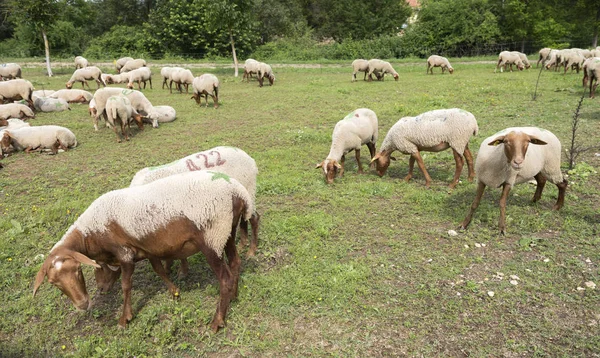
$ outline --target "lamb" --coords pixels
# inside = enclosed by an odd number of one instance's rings
[[[92,93],[84,90],[72,89],[62,89],[52,93],[47,96],[49,98],[62,99],[69,103],[89,103],[93,97]]]
[[[51,125],[43,125],[45,126],[25,127],[13,130],[5,130],[0,141],[0,146],[3,151],[7,151],[12,144],[13,150],[23,150],[28,153],[33,150],[40,149],[50,149],[53,154],[57,154],[59,148],[66,151],[70,148],[75,147],[77,143],[75,136],[70,130],[64,127]]]
[[[72,89],[73,83],[78,82],[82,82],[82,88],[85,89],[85,85],[88,85],[88,88],[90,88],[86,80],[95,80],[99,89],[101,85],[105,87],[106,85],[101,77],[102,71],[98,67],[94,66],[89,66],[84,68],[75,70],[69,81],[65,84],[67,89]]]
[[[130,120],[131,119],[135,121],[140,129],[143,130],[142,116],[132,108],[130,100],[126,97],[122,95],[118,95],[109,97],[106,103],[107,121],[113,126],[118,143],[120,143],[121,139],[117,131],[117,124],[119,124],[121,128],[121,132],[126,141],[129,141],[129,136],[131,135]],[[125,124],[128,128],[128,132],[125,131]]]
[[[395,71],[389,62],[384,61],[377,59],[372,59],[368,61],[369,73],[369,82],[372,81],[372,74],[375,74],[378,80],[383,80],[386,73],[391,73],[394,78],[397,81],[399,77],[398,73]]]
[[[152,126],[157,129],[158,125],[158,119],[162,115],[154,109],[154,107],[141,91],[119,88],[104,88],[96,91],[93,98],[95,107],[94,126],[95,130],[98,130],[98,120],[103,114],[106,118],[105,108],[107,99],[114,95],[118,95],[122,94],[130,99],[133,108],[145,117],[144,119],[148,119],[152,121]]]
[[[34,118],[35,116],[34,112],[27,105],[14,103],[10,103],[8,104],[4,104],[0,105],[0,119],[19,118]]]
[[[253,59],[246,59],[244,67],[244,71],[242,81],[245,79],[249,82],[249,80],[252,76],[252,74],[257,74],[258,72],[258,68],[259,62]]]
[[[583,81],[584,88],[589,80],[590,92],[590,98],[595,98],[595,91],[598,85],[598,80],[600,77],[600,58],[594,58],[585,64],[586,67],[585,76]]]
[[[271,66],[265,63],[261,62],[258,65],[257,70],[258,70],[257,74],[257,78],[259,82],[259,87],[263,87],[263,82],[265,77],[268,78],[269,82],[271,86],[274,84],[275,78]]]
[[[8,101],[12,101],[21,99],[25,100],[29,104],[31,108],[33,107],[32,94],[34,90],[33,85],[29,81],[21,79],[12,80],[0,82],[0,105]]]
[[[127,61],[119,71],[119,73],[123,73],[132,71],[141,67],[145,67],[147,62],[143,59],[133,59],[135,60],[131,60]]]
[[[550,59],[550,54],[552,50],[552,49],[547,47],[540,50],[539,51],[539,58],[537,62],[536,63],[536,69],[541,61],[543,66],[545,62]]]
[[[215,109],[218,108],[218,96],[219,80],[215,75],[211,74],[204,74],[194,79],[192,84],[194,93],[191,98],[196,100],[197,104],[201,105],[203,95],[206,99],[206,107],[208,107],[208,96],[210,95],[213,99]]]
[[[500,200],[500,211],[499,226],[500,232],[503,236],[506,230],[505,215],[506,204],[510,190],[514,185],[526,182],[534,178],[538,184],[533,199],[533,203],[540,199],[547,180],[556,185],[559,192],[557,201],[553,209],[558,210],[563,206],[567,183],[560,170],[561,150],[561,144],[557,137],[549,131],[535,127],[514,127],[508,128],[485,139],[482,143],[476,159],[476,166],[478,186],[476,195],[468,213],[460,227],[463,229],[467,228],[487,186],[494,188],[502,186],[502,194]]]
[[[360,150],[361,146],[366,144],[370,152],[371,158],[374,158],[375,152],[375,147],[378,136],[378,120],[376,115],[372,110],[365,108],[361,108],[352,112],[336,124],[333,131],[331,148],[329,153],[325,160],[318,164],[315,168],[322,168],[325,178],[327,184],[332,184],[339,171],[340,178],[344,173],[344,169],[345,155],[354,149],[358,167],[358,173],[363,173],[362,166],[360,160]]]
[[[88,67],[89,63],[88,64],[88,60],[81,56],[76,56],[74,61],[75,63],[75,68],[78,69]]]
[[[428,58],[427,63],[427,69],[426,74],[430,72],[433,76],[433,68],[436,67],[441,67],[442,71],[442,75],[447,68],[449,72],[452,75],[454,70],[447,58],[440,56],[436,55],[432,55]]]
[[[176,112],[174,108],[170,106],[162,105],[164,106],[154,106],[154,110],[160,115],[157,119],[159,123],[166,123],[174,121],[176,118]]]
[[[76,308],[83,310],[90,310],[91,304],[81,269],[81,264],[91,265],[98,271],[107,266],[119,266],[122,271],[123,310],[118,322],[120,327],[125,327],[133,317],[131,301],[132,276],[136,262],[148,258],[154,270],[168,286],[171,294],[175,297],[179,296],[179,289],[169,280],[160,260],[185,258],[199,251],[203,253],[219,282],[220,295],[216,311],[209,327],[216,333],[225,323],[225,319],[230,303],[237,295],[241,263],[234,241],[238,222],[251,216],[251,198],[245,188],[236,180],[224,174],[207,171],[196,171],[167,177],[145,185],[111,191],[97,198],[53,247],[36,276],[33,287],[34,298],[45,277],[71,299]]]
[[[364,59],[357,59],[352,62],[353,73],[352,78],[352,82],[356,81],[356,74],[359,72],[364,72],[364,76],[363,80],[366,81],[367,74],[369,70],[368,63],[368,61]]]
[[[186,93],[189,93],[189,85],[193,84],[194,77],[191,71],[187,69],[180,68],[180,69],[173,70],[170,74],[170,80],[169,85],[170,93],[172,93],[172,84],[175,83],[177,88],[182,94],[182,85],[184,85],[186,89]]]
[[[532,68],[531,67],[531,65],[528,60],[527,55],[521,52],[515,51],[511,51],[510,53],[518,55],[521,60],[522,61],[525,68],[526,69]],[[511,68],[512,71],[512,64],[510,64]]]
[[[150,82],[150,87],[152,90],[151,70],[147,67],[143,67],[136,69],[129,72],[129,80],[127,86],[128,89],[133,89],[133,82],[137,82],[138,86],[138,90],[142,90],[141,89],[140,81],[144,83],[144,90],[146,87],[146,81]]]
[[[132,57],[122,57],[115,61],[115,66],[117,73],[120,73],[121,68],[129,61],[134,60]]]
[[[511,65],[511,73],[512,71],[512,64],[515,64],[520,71],[524,70],[525,65],[518,54],[507,51],[502,51],[499,55],[498,63],[494,71],[495,74],[497,70],[500,67],[501,73],[506,69],[506,65]]]
[[[62,98],[37,97],[34,101],[34,107],[36,111],[47,112],[59,112],[67,110],[71,110],[68,102]]]
[[[0,80],[7,80],[19,78],[22,78],[22,71],[20,65],[19,65],[15,63],[6,63],[4,64],[0,64]]]
[[[372,160],[376,165],[378,175],[383,176],[389,166],[392,153],[397,150],[404,154],[410,154],[408,175],[403,179],[408,182],[412,177],[415,160],[426,178],[426,187],[430,186],[431,180],[419,151],[437,152],[452,148],[456,166],[454,177],[448,188],[452,189],[457,185],[464,163],[463,154],[466,160],[469,173],[468,180],[472,181],[475,175],[473,168],[473,158],[468,146],[470,138],[478,133],[478,126],[475,117],[469,112],[456,108],[426,112],[415,117],[405,117],[400,119],[388,132],[377,155]]]

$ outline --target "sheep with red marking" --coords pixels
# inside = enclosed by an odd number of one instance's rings
[[[155,271],[165,282],[173,296],[179,296],[179,290],[168,278],[160,260],[184,258],[201,251],[218,279],[220,295],[216,311],[210,325],[214,332],[225,325],[225,318],[231,301],[237,297],[241,261],[235,245],[235,234],[240,219],[249,219],[251,215],[252,200],[246,189],[236,180],[222,173],[206,171],[196,171],[167,177],[148,184],[109,192],[96,199],[53,247],[36,276],[33,289],[34,297],[45,278],[70,298],[77,309],[86,310],[91,309],[91,302],[87,292],[81,264],[90,265],[100,270],[105,266],[120,267],[122,272],[123,309],[118,325],[124,328],[133,317],[131,301],[132,276],[136,262],[147,258]]]
[[[533,197],[533,203],[540,199],[547,180],[556,185],[558,189],[558,199],[553,209],[558,210],[563,206],[567,183],[560,169],[561,153],[561,144],[558,138],[550,131],[535,127],[515,127],[505,129],[487,138],[482,143],[475,163],[478,185],[476,195],[468,213],[460,227],[463,229],[467,228],[487,186],[494,188],[503,187],[499,205],[500,209],[499,227],[501,235],[505,233],[506,228],[505,217],[506,204],[510,190],[515,185],[535,179],[537,183],[536,191]]]

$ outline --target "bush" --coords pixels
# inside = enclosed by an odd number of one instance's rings
[[[141,57],[149,57],[147,52],[149,35],[144,31],[140,31],[139,27],[133,27],[117,25],[112,27],[110,31],[97,38],[94,39],[84,53],[85,57],[97,59],[107,59],[116,58],[124,56]]]

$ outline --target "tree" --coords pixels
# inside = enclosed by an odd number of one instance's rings
[[[11,10],[11,14],[14,18],[16,22],[20,22],[32,27],[33,27],[35,31],[41,33],[44,43],[48,76],[53,76],[50,64],[50,54],[48,40],[46,31],[51,27],[58,18],[59,8],[58,4],[56,0],[11,0],[9,6]]]

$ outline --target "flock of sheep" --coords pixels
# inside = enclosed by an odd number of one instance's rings
[[[35,279],[34,294],[46,278],[68,296],[78,309],[88,309],[91,305],[81,270],[81,264],[94,266],[98,289],[109,290],[120,276],[125,304],[118,324],[123,327],[133,318],[131,303],[131,278],[137,261],[147,258],[155,271],[164,281],[175,298],[180,291],[169,278],[172,260],[181,260],[181,275],[187,272],[187,257],[202,251],[219,281],[220,299],[210,327],[215,331],[224,326],[229,303],[236,297],[241,263],[235,244],[236,230],[240,226],[242,245],[248,242],[248,224],[252,227],[249,256],[254,255],[257,248],[259,217],[255,203],[257,168],[255,161],[240,148],[215,147],[158,167],[143,168],[134,176],[129,187],[104,194],[94,201],[50,251]],[[469,140],[480,131],[472,113],[457,108],[436,110],[401,119],[389,129],[377,152],[376,145],[379,134],[377,114],[370,109],[360,108],[351,112],[334,127],[329,155],[316,167],[322,169],[327,183],[332,183],[337,175],[343,175],[345,156],[354,149],[359,172],[364,171],[359,157],[362,145],[368,145],[372,164],[380,176],[384,175],[396,151],[410,155],[407,181],[411,179],[415,162],[426,178],[426,187],[432,182],[419,152],[452,150],[456,167],[450,188],[456,187],[466,160],[470,182],[476,177],[478,184],[476,196],[461,227],[468,226],[487,186],[502,187],[499,226],[501,234],[505,232],[505,210],[508,194],[513,185],[535,179],[537,186],[533,201],[540,200],[546,180],[558,186],[559,194],[554,210],[563,207],[567,183],[560,170],[561,144],[557,137],[549,131],[535,127],[507,128],[483,140],[475,161],[468,146]],[[54,153],[78,145],[75,136],[68,129],[56,126],[31,127],[20,119],[34,116],[31,107],[41,110],[46,101],[56,99],[67,104],[71,102],[88,103],[96,131],[102,115],[117,133],[118,124],[125,139],[129,139],[124,127],[134,120],[142,130],[145,119],[157,126],[161,119],[175,120],[175,110],[168,106],[154,106],[141,92],[141,83],[151,82],[151,73],[144,60],[128,58],[116,60],[117,75],[104,74],[81,57],[76,57],[76,71],[62,91],[34,91],[29,81],[20,79],[21,71],[0,72],[0,76],[9,80],[0,83],[0,100],[19,100],[23,102],[0,106],[0,135],[1,151],[47,148]],[[219,82],[215,75],[207,74],[194,78],[188,69],[164,66],[161,71],[164,88],[175,83],[181,94],[191,83],[196,103],[211,96],[217,109]],[[353,61],[353,82],[358,72],[365,72],[364,80],[383,80],[386,73],[398,80],[399,76],[389,62],[373,59]],[[269,65],[250,59],[245,63],[243,81],[257,75],[260,87],[266,77],[272,86],[276,77]],[[514,64],[521,70],[530,63],[518,53],[502,53],[496,68]],[[433,55],[427,61],[427,73],[433,73],[433,66],[453,74],[454,70],[446,58]],[[590,83],[598,78],[595,65],[600,58],[581,62]],[[97,81],[98,89],[93,95],[87,91],[70,89],[75,82],[82,82],[83,88],[89,80]],[[545,53],[539,52],[548,69],[558,52]],[[127,83],[127,88],[105,87],[115,83]],[[569,57],[561,52],[560,58],[570,64]],[[137,81],[139,91],[131,89]],[[8,63],[0,68],[15,67]]]

